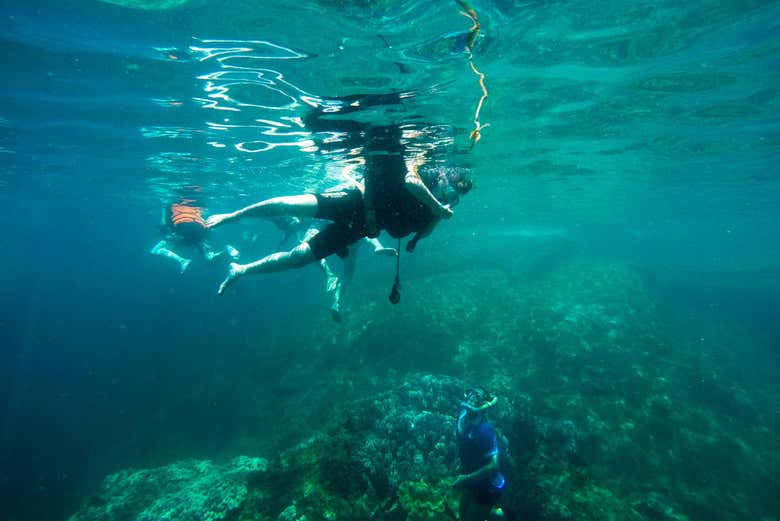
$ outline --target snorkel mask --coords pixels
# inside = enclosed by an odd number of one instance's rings
[[[461,406],[468,411],[476,413],[483,412],[497,403],[497,397],[482,389],[469,389],[464,394],[464,401],[461,402]]]

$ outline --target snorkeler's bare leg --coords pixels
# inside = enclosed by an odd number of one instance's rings
[[[326,292],[330,294],[334,293],[340,283],[339,278],[332,269],[326,258],[324,258],[319,260],[318,265],[326,279]],[[307,243],[322,230],[319,223],[315,222],[307,229],[301,241]]]
[[[218,293],[222,294],[225,289],[237,278],[247,274],[276,272],[299,268],[316,260],[309,244],[304,242],[288,252],[279,252],[272,254],[252,263],[242,265],[237,263],[231,263],[227,278],[223,281],[219,288]]]
[[[326,292],[330,294],[335,292],[340,283],[339,278],[334,272],[326,259],[321,259],[318,263],[326,278]]]
[[[321,259],[318,263],[326,278],[326,293],[331,299],[331,312],[335,321],[341,321],[340,312],[342,285],[342,281],[331,268],[326,259]]]
[[[207,227],[212,228],[229,222],[233,222],[245,217],[255,217],[268,218],[283,215],[288,215],[298,217],[315,217],[318,207],[316,195],[311,194],[304,194],[302,195],[276,197],[262,201],[230,213],[212,215],[207,218],[206,223]]]
[[[350,286],[354,276],[359,247],[351,246],[348,255],[343,259],[344,265],[343,275],[340,279],[336,279],[338,283],[334,289],[333,294],[333,298],[331,308],[331,313],[334,320],[338,322],[342,320],[341,310],[343,297],[348,286]]]
[[[331,310],[334,320],[340,321],[339,311],[340,307],[341,281],[339,277],[332,269],[327,259],[323,258],[317,263],[326,279],[325,284],[326,293],[331,299]],[[315,222],[306,231],[303,238],[303,242],[307,242],[321,231],[321,226]]]
[[[184,273],[184,272],[192,261],[179,255],[168,247],[167,241],[161,239],[150,251],[151,254],[161,256],[172,259],[178,262],[180,266],[180,273]]]

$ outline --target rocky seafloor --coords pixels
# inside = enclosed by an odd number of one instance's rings
[[[484,270],[444,272],[406,286],[402,305],[391,308],[382,294],[351,293],[343,327],[335,327],[324,317],[294,340],[300,348],[280,375],[280,389],[306,387],[307,393],[274,397],[283,401],[276,424],[310,433],[302,440],[273,453],[239,454],[227,461],[187,460],[149,469],[127,469],[107,477],[101,489],[87,499],[71,521],[178,519],[183,520],[456,520],[458,495],[450,487],[458,468],[453,436],[455,414],[464,388],[483,384],[501,398],[489,415],[500,436],[502,468],[509,480],[503,503],[516,520],[779,520],[780,450],[777,397],[772,390],[753,383],[739,368],[739,350],[714,324],[710,336],[685,329],[685,321],[666,310],[640,273],[622,264],[574,257],[552,269]]]

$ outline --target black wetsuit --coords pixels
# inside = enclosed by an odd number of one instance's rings
[[[389,156],[376,156],[367,169],[367,175],[373,177],[373,203],[376,214],[377,225],[388,232],[392,237],[399,238],[404,237],[412,233],[420,232],[428,228],[435,218],[431,209],[416,199],[405,186],[405,179],[406,168],[403,158],[399,154]]]

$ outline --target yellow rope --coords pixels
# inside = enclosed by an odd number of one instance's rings
[[[469,36],[467,42],[467,48],[469,55],[469,64],[471,69],[479,78],[478,82],[483,94],[480,98],[475,111],[474,118],[475,129],[470,134],[472,148],[481,138],[481,130],[489,126],[489,124],[481,124],[479,120],[480,113],[485,100],[488,96],[488,91],[485,84],[485,74],[479,71],[476,67],[474,63],[473,49],[481,27],[477,12],[464,0],[456,0],[459,5],[465,10],[460,12],[460,14],[472,20],[473,24],[469,31]]]

